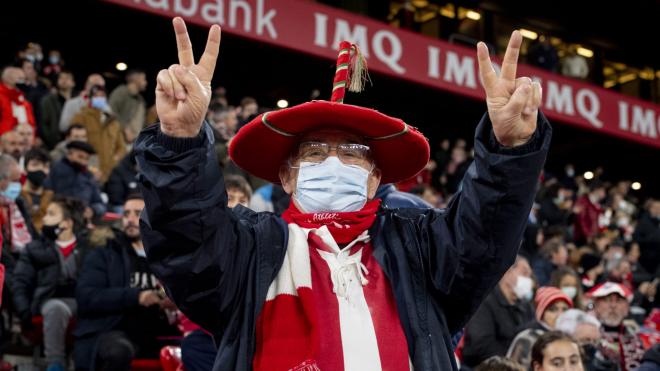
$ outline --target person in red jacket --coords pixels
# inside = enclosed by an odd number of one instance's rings
[[[17,88],[17,85],[25,83],[25,74],[20,68],[14,67],[7,67],[2,70],[0,86],[0,135],[14,129],[20,123],[28,123],[35,129],[35,119],[32,106],[26,99],[22,91]]]
[[[602,182],[595,180],[589,186],[589,192],[578,199],[576,203],[577,213],[574,224],[574,241],[578,243],[587,243],[598,231],[599,226],[598,223],[599,217],[603,211],[600,204],[606,196],[606,190],[605,186]]]

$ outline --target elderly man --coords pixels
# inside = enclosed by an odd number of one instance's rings
[[[0,85],[0,135],[14,129],[15,126],[20,123],[27,123],[34,127],[35,119],[32,106],[18,86],[25,85],[26,79],[24,71],[16,67],[7,67],[2,70]]]
[[[591,289],[587,294],[594,302],[594,313],[602,325],[602,338],[601,345],[599,350],[607,360],[620,366],[622,370],[632,370],[639,367],[644,353],[643,345],[639,336],[639,326],[633,321],[624,321],[628,317],[633,296],[632,291],[622,284],[608,281]]]
[[[527,78],[516,79],[517,56],[523,37],[514,31],[508,47],[500,76],[495,73],[483,42],[478,47],[481,76],[485,86],[489,111],[476,130],[475,160],[464,180],[462,189],[445,210],[384,208],[374,196],[379,184],[405,180],[423,169],[429,158],[428,142],[416,129],[399,120],[370,109],[342,103],[346,88],[359,91],[363,61],[356,45],[341,43],[332,101],[316,101],[261,115],[244,126],[230,144],[229,153],[235,163],[257,176],[282,184],[293,200],[281,218],[270,213],[256,213],[240,206],[227,208],[227,196],[213,150],[213,131],[204,119],[211,96],[211,82],[219,49],[220,28],[212,25],[205,52],[196,65],[184,22],[179,17],[174,20],[180,62],[159,73],[156,88],[159,123],[144,130],[136,142],[137,159],[146,207],[140,222],[149,264],[179,308],[193,320],[214,335],[218,349],[214,370],[410,370],[456,370],[450,336],[459,331],[514,261],[534,195],[534,189],[548,149],[552,129],[538,110],[541,97],[540,86]]]

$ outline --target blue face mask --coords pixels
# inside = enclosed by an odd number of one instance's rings
[[[10,182],[8,186],[2,193],[3,196],[12,200],[16,200],[19,195],[20,195],[21,189],[21,183],[19,182]]]
[[[92,97],[91,100],[91,106],[94,108],[101,110],[105,110],[105,109],[107,105],[107,101],[106,97],[100,96],[98,97]]]
[[[296,191],[293,196],[299,205],[303,208],[303,212],[311,213],[320,212],[348,212],[360,210],[365,204],[367,200],[367,182],[370,172],[357,165],[345,165],[335,156],[329,156],[326,160],[320,163],[302,162],[299,168]]]

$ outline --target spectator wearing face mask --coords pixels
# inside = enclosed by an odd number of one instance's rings
[[[20,169],[16,161],[13,157],[3,153],[0,157],[0,224],[3,237],[3,250],[7,253],[18,253],[24,249],[33,239],[36,235],[30,217],[29,213],[22,198],[20,197],[21,187],[20,179],[21,175]]]
[[[58,76],[63,70],[65,64],[61,56],[61,52],[58,50],[51,50],[48,55],[47,65],[43,67],[43,72],[42,70],[43,75],[51,80],[54,85]]]
[[[90,89],[94,86],[100,86],[105,87],[105,80],[102,75],[94,73],[88,76],[84,88],[77,97],[67,100],[63,107],[59,123],[60,132],[66,132],[71,123],[71,119],[80,112],[83,107],[88,107],[90,104],[89,95]]]
[[[124,156],[126,153],[126,145],[123,130],[119,122],[112,112],[107,100],[105,89],[101,86],[94,86],[89,90],[90,100],[90,106],[82,108],[80,112],[72,118],[72,123],[81,125],[86,129],[88,142],[95,150],[98,156],[99,162],[99,169],[101,173],[100,182],[105,183],[110,175],[111,171]]]
[[[556,269],[552,272],[549,285],[558,288],[572,300],[574,308],[584,309],[584,296],[582,286],[580,283],[580,276],[571,268],[567,266]]]
[[[528,323],[534,318],[534,310],[530,302],[533,295],[533,282],[531,278],[532,271],[526,258],[519,255],[514,264],[505,274],[468,323],[465,329],[464,346],[462,355],[464,363],[469,367],[473,367],[490,357],[496,355],[504,356],[516,334]]]
[[[30,243],[21,255],[15,268],[12,283],[14,295],[14,305],[21,321],[23,332],[33,329],[33,316],[43,315],[44,351],[48,365],[48,371],[62,371],[66,369],[66,357],[65,340],[67,328],[71,319],[75,317],[77,310],[75,298],[75,285],[83,258],[88,253],[88,248],[82,215],[83,207],[79,201],[69,198],[56,198],[48,206],[47,212],[43,219],[42,236]]]
[[[622,284],[608,281],[593,288],[587,294],[594,300],[594,313],[603,326],[602,331],[602,340],[599,350],[605,358],[622,367],[623,370],[633,370],[640,366],[644,351],[643,344],[639,336],[639,326],[633,321],[625,321],[630,314],[630,303],[633,298],[633,292]]]
[[[548,331],[554,330],[556,325],[557,318],[564,312],[573,307],[572,301],[567,295],[557,288],[553,287],[540,287],[537,291],[535,296],[536,316],[535,320],[529,324],[529,328],[522,331],[515,337],[510,346],[507,353],[507,357],[514,360],[527,368],[531,365],[531,354],[532,346],[539,337]]]
[[[27,173],[26,181],[21,192],[21,196],[25,202],[26,208],[29,212],[36,230],[41,232],[42,220],[45,215],[52,196],[52,192],[46,192],[43,186],[44,182],[50,171],[50,157],[47,152],[39,148],[35,148],[28,151],[25,156],[25,169]]]
[[[27,123],[34,127],[35,125],[35,117],[32,105],[26,98],[20,87],[24,85],[26,81],[26,77],[24,71],[20,68],[10,66],[3,69],[1,74],[0,91],[0,135],[12,130],[18,123]]]
[[[91,145],[85,142],[77,141],[71,141],[67,146],[68,151],[67,156],[61,160],[54,163],[49,174],[44,183],[45,189],[53,191],[57,195],[63,195],[80,199],[89,209],[85,213],[87,218],[103,215],[106,211],[106,207],[101,198],[99,185],[88,169],[89,156],[95,153]]]

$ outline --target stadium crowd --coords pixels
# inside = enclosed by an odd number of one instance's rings
[[[148,107],[143,94],[149,87],[147,75],[138,69],[125,72],[125,83],[108,90],[102,74],[89,74],[79,90],[75,73],[67,69],[59,50],[44,51],[39,44],[31,43],[0,74],[0,236],[2,240],[2,348],[2,354],[31,354],[35,362],[50,369],[117,370],[143,367],[149,359],[181,359],[186,370],[210,369],[216,354],[211,337],[179,312],[150,270],[140,237],[139,216],[145,204],[137,185],[138,170],[131,147],[141,129],[158,121],[153,107]],[[462,332],[454,335],[456,357],[464,369],[486,370],[561,369],[583,363],[585,370],[647,370],[660,368],[660,300],[656,300],[660,278],[660,199],[637,199],[628,180],[605,182],[597,172],[592,179],[586,179],[567,163],[562,173],[543,173],[516,261]],[[250,176],[230,161],[227,148],[235,133],[263,110],[254,98],[244,97],[234,107],[225,88],[215,88],[206,119],[214,127],[218,164],[223,168],[230,207],[240,204],[256,211],[282,212],[289,206],[289,197],[281,187]],[[422,172],[402,183],[381,185],[377,195],[387,207],[444,207],[458,190],[473,155],[466,139],[440,139],[432,149],[431,160]],[[0,369],[12,369],[7,361]]]

